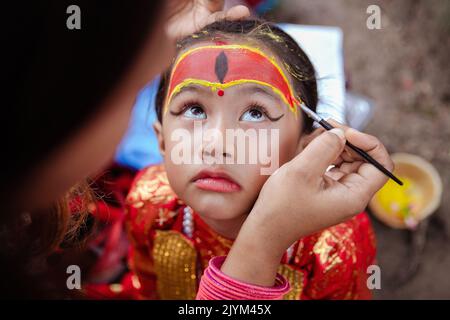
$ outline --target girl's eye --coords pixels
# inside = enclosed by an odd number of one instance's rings
[[[183,115],[188,118],[199,119],[206,119],[206,114],[203,109],[200,105],[190,105],[192,106],[188,106],[183,112]]]
[[[267,118],[264,113],[260,110],[255,108],[252,108],[244,113],[239,120],[244,121],[261,122],[267,119]]]

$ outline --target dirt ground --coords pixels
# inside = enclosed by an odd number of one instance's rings
[[[374,116],[365,131],[377,136],[382,140],[391,152],[406,152],[419,155],[428,160],[436,167],[441,176],[444,186],[444,193],[441,207],[426,224],[413,234],[406,231],[393,230],[373,219],[378,245],[378,263],[381,269],[382,288],[374,293],[377,299],[450,299],[450,115],[450,1],[444,0],[286,0],[282,1],[271,17],[277,21],[303,24],[339,26],[344,31],[345,69],[351,91],[371,97],[376,103]],[[382,8],[382,30],[369,30],[366,26],[367,15],[366,10],[373,3]],[[412,250],[414,242],[420,247],[421,240],[425,240],[422,254],[416,254],[421,250]],[[415,262],[419,265],[416,271]]]

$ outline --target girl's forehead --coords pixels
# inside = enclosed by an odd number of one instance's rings
[[[232,39],[226,38],[222,38],[214,41],[212,40],[199,41],[192,44],[180,50],[175,59],[175,63],[180,57],[192,51],[203,47],[220,46],[240,46],[257,50],[269,58],[275,61],[286,75],[286,76],[290,76],[286,69],[285,64],[282,58],[277,55],[266,45],[259,41],[251,39],[247,39],[233,38]]]
[[[265,47],[254,42],[244,41],[227,41],[221,40],[219,44],[215,41],[202,41],[186,48],[176,57],[171,74],[167,97],[168,102],[185,88],[194,85],[202,85],[210,88],[222,97],[225,90],[231,87],[249,83],[266,86],[272,89],[290,108],[296,115],[299,101],[293,88],[292,79],[276,56]]]
[[[206,40],[196,41],[188,45],[181,50],[179,55],[185,52],[196,48],[212,46],[240,45],[243,46],[256,48],[260,50],[269,53],[270,51],[267,47],[258,41],[251,39],[242,39],[235,37],[237,38],[222,38],[214,40]]]

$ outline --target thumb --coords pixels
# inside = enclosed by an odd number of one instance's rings
[[[344,131],[338,127],[331,130],[324,132],[309,143],[306,147],[293,161],[293,165],[309,175],[309,176],[322,177],[328,168],[341,154],[344,148],[346,139]]]

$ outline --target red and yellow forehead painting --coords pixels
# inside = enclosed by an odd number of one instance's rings
[[[166,106],[169,104],[173,96],[185,87],[193,84],[198,85],[206,86],[217,92],[218,96],[223,96],[228,88],[235,85],[248,83],[252,83],[269,87],[288,105],[291,111],[297,114],[297,107],[301,102],[295,98],[294,92],[290,83],[275,59],[269,57],[259,49],[243,45],[209,45],[191,49],[183,53],[177,60],[174,65],[171,76],[166,102]]]

